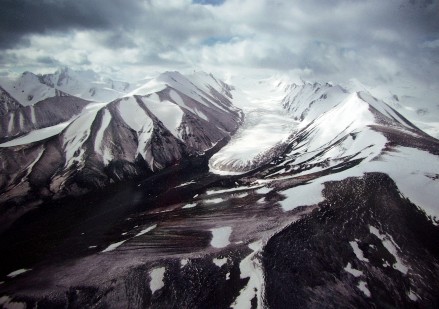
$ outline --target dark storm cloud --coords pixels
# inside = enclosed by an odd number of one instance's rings
[[[142,10],[142,1],[106,0],[73,0],[2,0],[0,14],[0,48],[12,47],[22,42],[21,39],[27,35],[40,33],[57,32],[62,32],[73,28],[80,29],[108,29],[120,27],[131,27],[136,21],[137,16]]]

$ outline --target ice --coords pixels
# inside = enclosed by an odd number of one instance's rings
[[[219,258],[215,258],[214,257],[213,262],[216,266],[221,267],[226,264],[228,259],[227,258],[217,259]]]
[[[358,286],[357,284],[358,289],[360,289],[367,297],[371,297],[371,293],[367,286],[367,283],[363,281],[359,281]]]
[[[357,241],[350,241],[349,243],[351,246],[358,260],[365,262],[369,262],[369,260],[368,259],[364,257],[363,251],[359,248]]]
[[[7,277],[12,278],[13,278],[27,272],[31,270],[32,269],[19,269],[17,270],[16,270],[8,274]]]
[[[210,230],[212,234],[211,246],[215,248],[222,248],[227,247],[230,243],[229,239],[232,232],[232,228],[230,226],[226,226],[224,227],[216,228],[210,229]]]
[[[143,235],[153,230],[157,227],[157,224],[155,224],[151,226],[145,229],[144,229],[134,236],[135,237]]]
[[[107,252],[115,250],[116,248],[120,246],[128,240],[124,240],[116,243],[114,243],[110,245],[105,249],[101,252]]]
[[[159,290],[164,287],[164,281],[163,281],[166,268],[164,267],[158,267],[160,268],[155,268],[151,270],[149,274],[151,279],[150,284],[151,293],[154,294],[155,291]]]
[[[359,277],[363,275],[363,272],[359,270],[352,268],[352,267],[351,263],[348,263],[346,267],[343,269],[347,272],[351,274],[355,277]]]

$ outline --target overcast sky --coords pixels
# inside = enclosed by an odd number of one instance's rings
[[[396,79],[409,79],[435,87],[439,80],[439,0],[218,0],[0,0],[0,75],[29,70],[35,72],[53,71],[61,65],[107,72],[122,76],[137,78],[155,71],[192,69],[235,74],[271,74],[278,71],[311,80],[341,81],[355,78],[367,83],[390,83]]]

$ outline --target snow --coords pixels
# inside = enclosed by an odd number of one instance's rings
[[[264,108],[245,113],[246,117],[242,126],[233,136],[230,142],[212,157],[209,163],[212,172],[216,173],[217,170],[221,171],[236,172],[241,172],[250,170],[255,167],[252,161],[257,161],[259,157],[264,156],[265,157],[264,153],[279,143],[283,143],[290,134],[294,124],[293,120],[283,111]]]
[[[26,303],[14,302],[13,302],[11,297],[7,296],[4,296],[0,297],[0,305],[5,309],[26,309]]]
[[[322,194],[323,186],[319,181],[314,181],[316,182],[311,182],[306,185],[300,185],[286,190],[281,192],[286,196],[286,199],[280,202],[283,211],[289,211],[299,206],[312,205],[322,202],[324,198]]]
[[[206,195],[210,195],[226,193],[234,192],[238,192],[246,190],[249,190],[262,187],[259,185],[255,186],[249,186],[251,187],[246,186],[242,186],[234,188],[219,190],[208,190],[206,191]]]
[[[145,229],[144,229],[134,236],[135,237],[137,237],[145,234],[153,230],[157,227],[157,224],[155,224],[151,226]]]
[[[371,297],[371,293],[367,286],[367,283],[363,281],[359,281],[358,286],[357,284],[358,289],[364,293],[367,297]]]
[[[55,96],[55,89],[41,83],[38,78],[34,73],[26,72],[14,80],[6,79],[1,79],[1,86],[15,99],[20,103],[25,106],[32,105],[38,102],[47,98]]]
[[[355,255],[356,255],[357,259],[364,262],[369,262],[369,260],[368,259],[364,257],[363,251],[359,248],[357,241],[350,241],[349,243],[351,246]]]
[[[261,262],[257,256],[261,252],[262,248],[262,241],[258,241],[253,243],[248,246],[253,252],[243,259],[240,263],[240,279],[249,278],[247,285],[241,290],[239,296],[235,300],[231,306],[232,308],[237,309],[251,309],[252,307],[251,302],[253,298],[257,297],[257,309],[263,308],[263,304],[264,274]]]
[[[146,160],[147,157],[145,148],[150,139],[152,133],[153,125],[153,121],[141,106],[137,102],[136,98],[132,97],[124,97],[119,103],[118,109],[121,116],[125,123],[130,127],[137,133],[138,137],[138,146],[137,153],[142,155],[142,157]]]
[[[189,260],[190,259],[183,259],[180,261],[180,265],[182,269],[183,268],[188,264]]]
[[[66,159],[66,166],[69,166],[75,161],[81,162],[83,160],[82,156],[84,152],[82,146],[88,138],[90,134],[92,124],[96,118],[97,112],[106,104],[89,104],[85,109],[82,114],[71,123],[69,125],[64,131],[64,144]],[[81,150],[79,156],[75,158],[74,155],[77,150]]]
[[[149,286],[150,286],[151,293],[153,294],[158,290],[159,290],[164,287],[164,276],[166,269],[165,267],[158,267],[160,268],[155,268],[151,270],[149,274],[151,279]]]
[[[199,117],[204,120],[209,121],[208,117],[201,111],[195,107],[191,108],[190,106],[186,104],[182,98],[176,91],[172,90],[169,93],[170,96],[173,102],[174,102],[178,105],[187,109]]]
[[[197,204],[198,203],[189,203],[191,204],[186,204],[186,205],[182,207],[182,209],[186,209],[195,207]]]
[[[66,121],[68,122],[61,123],[53,126],[40,129],[34,130],[28,134],[9,141],[4,143],[0,144],[0,147],[8,147],[22,145],[27,144],[45,139],[58,134],[62,132],[72,121]]]
[[[206,204],[215,204],[223,202],[225,200],[222,198],[215,198],[213,199],[207,199],[202,201]]]
[[[105,131],[109,125],[111,120],[111,115],[109,111],[105,109],[103,114],[101,127],[99,129],[96,134],[95,145],[94,143],[94,148],[96,152],[102,155],[104,164],[107,165],[113,158],[111,154],[108,149],[105,149],[105,144],[103,143],[103,139]]]
[[[145,119],[149,118],[144,110],[140,107],[138,103],[134,97],[126,97],[121,99],[118,105],[118,109],[121,116],[125,123],[135,131],[140,132],[145,123]]]
[[[8,127],[8,132],[11,132],[14,128],[14,117],[15,113],[11,113],[9,114]]]
[[[179,134],[178,130],[177,130],[181,123],[183,115],[184,114],[181,108],[177,105],[169,101],[165,100],[163,101],[155,100],[148,98],[144,98],[143,101],[147,107],[163,124],[175,137],[179,138]]]
[[[228,259],[227,258],[217,259],[219,258],[215,258],[214,257],[213,262],[216,266],[221,267],[227,263]]]
[[[377,228],[373,226],[369,226],[370,233],[376,236],[381,240],[383,245],[388,251],[390,253],[394,256],[396,262],[393,266],[393,268],[399,271],[404,274],[407,274],[409,268],[405,265],[404,265],[397,252],[397,246],[393,239],[390,235],[386,234],[381,234]]]
[[[226,226],[224,227],[216,228],[210,229],[210,230],[212,234],[211,246],[215,248],[222,248],[227,247],[230,243],[229,239],[232,232],[232,228],[230,226]]]
[[[196,184],[196,182],[192,180],[193,181],[186,182],[179,185],[174,188],[177,188],[187,186],[191,184]]]
[[[22,268],[24,269],[19,269],[12,272],[7,275],[8,276],[6,277],[13,278],[27,272],[31,270],[32,269],[26,269]]]
[[[352,268],[352,267],[351,263],[348,263],[346,267],[343,269],[347,272],[351,274],[355,277],[358,277],[363,276],[363,272],[359,270]]]
[[[415,301],[417,301],[419,297],[414,291],[410,290],[408,294],[407,292],[407,296],[408,296],[410,300]]]
[[[35,110],[34,106],[32,106],[30,107],[31,113],[31,122],[35,124],[36,123],[36,119]]]
[[[120,242],[114,243],[110,245],[105,249],[101,252],[107,252],[115,250],[117,248],[127,241],[129,239],[121,241]]]

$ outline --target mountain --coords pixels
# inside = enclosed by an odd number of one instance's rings
[[[218,143],[227,139],[238,127],[242,119],[242,113],[230,103],[231,95],[229,86],[204,73],[199,73],[186,77],[176,72],[166,72],[124,97],[108,103],[91,103],[71,96],[63,97],[61,102],[53,102],[60,98],[48,98],[32,106],[23,107],[5,116],[5,120],[9,120],[7,130],[11,135],[14,130],[28,132],[30,127],[43,128],[0,145],[1,166],[3,171],[0,183],[1,194],[0,201],[14,205],[50,197],[58,197],[82,194],[96,188],[101,188],[118,181],[149,175],[162,169],[192,158],[201,157]],[[59,119],[58,115],[71,120],[61,124],[45,123]]]
[[[15,157],[27,162],[37,161],[20,157],[20,150],[30,155],[32,147],[46,148],[47,160],[34,151],[33,157],[45,164],[22,164],[29,169],[15,172],[18,186],[38,188],[35,178],[50,167],[58,153],[63,165],[50,175],[50,190],[59,185],[59,194],[67,197],[42,202],[36,210],[29,212],[0,234],[4,262],[0,271],[0,304],[4,306],[52,306],[120,308],[436,308],[439,304],[439,228],[437,199],[439,190],[439,141],[419,129],[392,107],[364,90],[358,91],[329,83],[292,83],[287,79],[272,78],[255,82],[243,81],[244,89],[227,85],[204,73],[188,76],[168,71],[124,97],[107,104],[91,106],[58,135],[41,142],[5,147],[2,158]],[[109,183],[120,178],[129,179],[141,166],[147,174],[128,182]],[[103,189],[76,197],[77,189],[103,185]],[[192,156],[202,159],[194,163],[183,160]],[[19,190],[15,189],[5,194],[11,196]]]
[[[68,67],[63,67],[51,74],[35,74],[31,72],[25,72],[15,79],[8,79],[4,78],[0,80],[0,85],[11,96],[21,104],[25,106],[32,105],[43,100],[51,97],[60,96],[60,93],[81,98],[85,100],[97,102],[108,102],[122,97],[140,86],[142,81],[131,83],[122,81],[118,81],[103,77],[92,71],[76,71]]]

